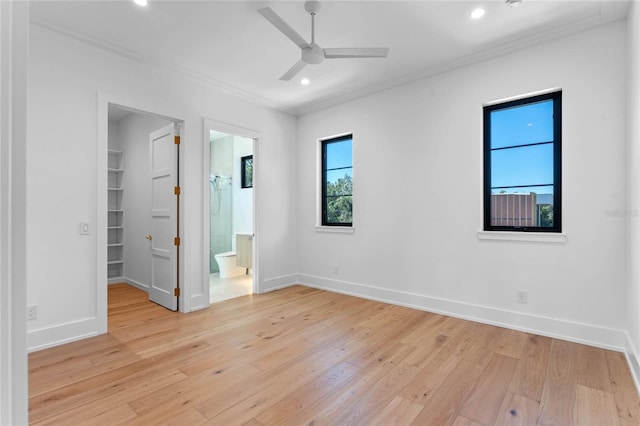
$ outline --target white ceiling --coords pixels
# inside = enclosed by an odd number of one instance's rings
[[[288,83],[278,78],[300,58],[300,49],[255,11],[268,5],[306,39],[310,39],[310,17],[304,10],[304,1],[169,1],[149,0],[149,5],[143,8],[128,0],[112,1],[80,1],[32,1],[31,18],[33,23],[136,59],[183,72],[225,91],[261,104],[296,114],[300,114],[460,66],[626,17],[629,2],[609,0],[524,0],[519,8],[509,8],[503,0],[391,1],[324,1],[316,19],[316,42],[323,47],[390,47],[389,57],[382,59],[336,59],[309,66]],[[483,6],[487,13],[482,19],[473,22],[468,15],[476,6]],[[311,85],[301,86],[300,77],[310,78]]]

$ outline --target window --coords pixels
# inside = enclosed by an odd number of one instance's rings
[[[352,139],[352,134],[321,141],[322,170],[321,185],[321,226],[352,226],[353,200],[352,194],[353,190]]]
[[[489,231],[514,231],[561,232],[561,91],[484,107],[484,230]]]
[[[248,155],[250,156],[245,156],[241,157],[241,188],[253,188],[253,155]]]

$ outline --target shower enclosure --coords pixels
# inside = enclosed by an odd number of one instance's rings
[[[233,199],[232,195],[233,155],[234,140],[233,136],[220,134],[211,140],[210,199],[210,273],[219,272],[219,268],[214,256],[220,253],[231,251],[233,247],[232,243],[233,227]]]

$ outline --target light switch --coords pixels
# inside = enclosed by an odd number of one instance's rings
[[[81,221],[80,224],[80,235],[89,235],[90,233],[90,225],[88,221]]]

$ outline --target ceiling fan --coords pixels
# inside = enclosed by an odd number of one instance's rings
[[[308,64],[319,64],[325,59],[356,58],[382,58],[387,56],[390,48],[321,48],[315,41],[315,17],[320,8],[320,1],[306,1],[304,5],[305,10],[311,15],[311,42],[309,43],[301,36],[278,15],[270,7],[265,7],[258,10],[258,12],[292,41],[301,49],[301,59],[280,77],[280,80],[289,81]]]

